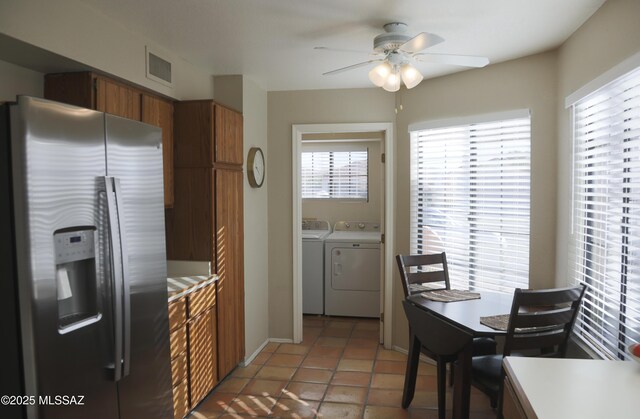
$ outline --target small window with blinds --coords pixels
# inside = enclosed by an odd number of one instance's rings
[[[640,341],[640,67],[606,85],[573,104],[574,169],[573,174],[573,233],[571,243],[572,255],[571,272],[574,282],[587,286],[582,308],[576,321],[575,332],[590,348],[603,358],[626,359],[625,346]]]
[[[368,200],[368,149],[363,150],[341,151],[303,151],[301,155],[301,175],[302,199],[311,199]]]
[[[512,292],[515,287],[528,288],[529,266],[530,204],[530,119],[528,110],[487,117],[468,123],[434,123],[435,127],[423,126],[415,130],[411,128],[411,206],[410,237],[412,254],[424,254],[446,252],[452,288]]]

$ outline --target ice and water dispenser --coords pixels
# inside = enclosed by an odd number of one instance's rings
[[[54,234],[54,243],[56,270],[56,280],[58,311],[58,329],[60,333],[65,333],[96,321],[100,319],[99,301],[98,303],[95,252],[95,228],[90,227],[58,230]]]

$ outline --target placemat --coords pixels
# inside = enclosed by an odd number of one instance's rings
[[[436,291],[424,292],[420,295],[425,298],[433,301],[444,302],[453,302],[469,300],[474,299],[480,299],[481,297],[480,293],[473,292],[466,290],[438,290]]]
[[[503,314],[499,315],[480,317],[480,323],[493,329],[501,331],[507,331],[510,314]],[[517,328],[516,327],[515,332],[519,333],[544,332],[550,330],[556,329],[558,326],[551,325],[549,326]]]
[[[503,314],[499,315],[480,317],[480,323],[493,329],[501,331],[505,331],[507,330],[510,314]]]

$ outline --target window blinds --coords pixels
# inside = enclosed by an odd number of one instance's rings
[[[604,358],[621,359],[629,358],[624,350],[628,344],[640,341],[640,68],[607,85],[573,105],[574,128],[573,225],[571,276],[575,282],[587,284],[583,305],[574,330],[590,348]]]
[[[528,288],[530,204],[530,116],[511,119],[413,131],[411,137],[411,254],[446,252],[452,287],[507,292],[511,292],[516,287]]]
[[[303,199],[313,198],[324,199],[357,199],[364,200],[368,199],[368,150],[359,151],[316,151],[302,152],[301,158],[302,194]]]

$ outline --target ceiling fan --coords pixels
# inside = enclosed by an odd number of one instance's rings
[[[373,50],[371,54],[377,58],[323,73],[323,75],[331,75],[366,66],[372,63],[382,62],[369,72],[369,78],[373,84],[391,92],[399,91],[401,79],[409,90],[423,81],[423,75],[410,63],[414,60],[423,62],[471,67],[485,67],[489,62],[487,57],[446,54],[420,53],[424,50],[444,42],[444,39],[437,35],[423,31],[414,37],[407,33],[407,24],[399,22],[394,22],[383,25],[385,32],[375,37],[373,41]],[[314,47],[318,50],[349,52],[353,51],[323,47]]]

